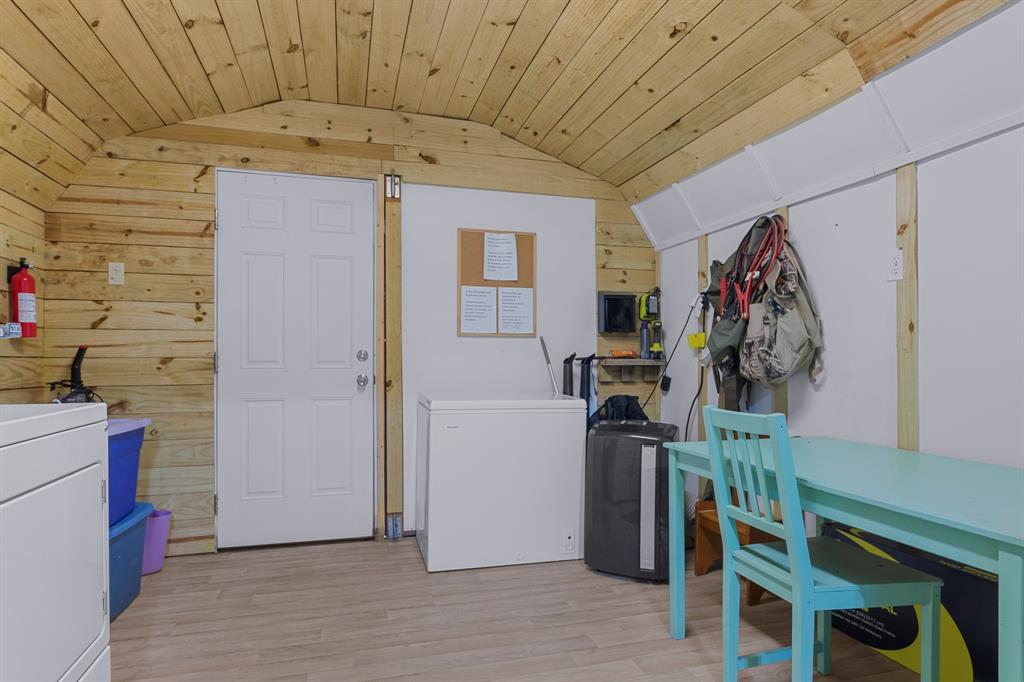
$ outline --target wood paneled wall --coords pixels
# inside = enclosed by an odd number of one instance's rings
[[[153,421],[144,446],[138,496],[175,511],[169,553],[178,554],[211,551],[214,547],[213,520],[214,180],[217,167],[371,178],[393,169],[408,182],[595,198],[596,204],[597,280],[600,289],[641,292],[655,285],[654,254],[620,192],[606,182],[519,143],[482,124],[339,105],[292,101],[275,103],[242,112],[214,116],[109,141],[82,168],[46,215],[47,323],[42,371],[47,379],[63,377],[78,344],[90,345],[83,376],[109,402],[111,415],[149,416]],[[125,286],[107,285],[107,262],[125,262]]]
[[[0,339],[0,403],[37,402],[43,398],[42,372],[43,340],[45,317],[45,296],[43,270],[44,211],[0,189],[0,323],[8,322],[10,309],[9,288],[6,278],[7,266],[16,265],[22,256],[38,268],[32,271],[37,283],[37,312],[39,323],[38,337],[32,339]]]

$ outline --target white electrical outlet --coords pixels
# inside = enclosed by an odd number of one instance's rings
[[[562,532],[563,542],[564,543],[563,550],[565,554],[575,554],[576,552],[577,541],[575,528],[571,527],[564,527]]]
[[[124,263],[118,262],[108,262],[108,284],[113,285],[125,285],[125,270]]]
[[[887,275],[887,281],[893,282],[902,280],[904,276],[904,257],[902,248],[897,248],[892,256]]]

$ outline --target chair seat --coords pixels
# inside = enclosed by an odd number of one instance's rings
[[[925,602],[932,589],[942,584],[941,580],[921,571],[893,562],[831,537],[808,538],[808,549],[815,596],[824,598],[821,608],[855,608],[860,607],[917,604]],[[738,573],[754,580],[761,579],[774,584],[788,594],[778,594],[790,601],[791,588],[790,565],[785,542],[781,541],[742,546],[733,553]],[[770,585],[764,585],[770,590],[775,591]]]

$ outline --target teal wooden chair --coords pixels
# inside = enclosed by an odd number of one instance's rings
[[[939,665],[939,625],[941,581],[929,575],[873,555],[832,537],[806,537],[786,420],[783,414],[756,415],[703,407],[723,548],[723,680],[735,681],[739,670],[791,659],[793,682],[811,682],[816,651],[819,672],[828,675],[831,667],[831,610],[921,604],[921,679],[937,682]],[[792,647],[739,656],[740,576],[764,587],[792,604]],[[778,542],[740,546],[735,523],[742,522],[782,539]],[[782,522],[776,520],[770,500],[779,500]],[[737,491],[736,504],[728,492],[731,486]],[[819,618],[815,640],[815,616]]]

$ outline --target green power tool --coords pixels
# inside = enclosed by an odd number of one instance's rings
[[[661,293],[660,288],[656,287],[648,292],[641,295],[639,316],[642,321],[648,323],[650,329],[648,350],[650,359],[660,359],[664,358],[663,333],[660,312],[660,301]]]

